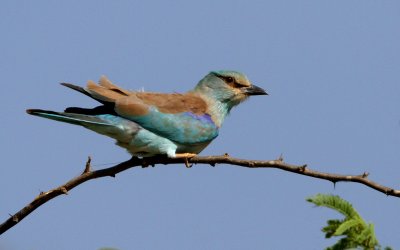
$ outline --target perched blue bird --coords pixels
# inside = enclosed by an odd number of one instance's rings
[[[67,83],[61,83],[65,86],[82,93],[100,102],[103,105],[90,109],[75,107],[69,107],[63,112],[58,112],[35,109],[28,109],[26,113],[67,123],[78,125],[115,139],[116,144],[126,149],[134,156],[148,157],[158,155],[166,155],[172,158],[190,158],[201,152],[210,142],[218,136],[219,129],[232,108],[245,100],[252,95],[268,95],[263,89],[250,83],[246,76],[236,71],[212,71],[198,83],[194,89],[184,94],[175,93],[171,94],[144,92],[134,92],[123,89],[110,82],[106,77],[102,76],[98,84],[90,80],[85,88]]]

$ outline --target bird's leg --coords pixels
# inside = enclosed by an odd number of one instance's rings
[[[192,167],[191,166],[188,161],[188,159],[189,159],[196,156],[198,154],[188,153],[176,153],[174,158],[183,158],[184,160],[185,166],[188,168]]]

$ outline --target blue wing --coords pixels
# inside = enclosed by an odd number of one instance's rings
[[[199,115],[191,112],[185,112],[174,114],[161,113],[156,107],[150,107],[146,115],[129,115],[125,117],[137,123],[144,128],[154,133],[173,141],[183,144],[194,144],[206,142],[213,140],[214,138],[218,136],[218,128],[211,119],[210,115],[206,114]]]

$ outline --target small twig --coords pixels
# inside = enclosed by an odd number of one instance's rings
[[[303,175],[330,181],[336,185],[337,182],[355,182],[360,183],[387,195],[390,196],[400,197],[400,190],[396,190],[382,185],[367,178],[369,173],[366,172],[361,175],[346,175],[318,172],[307,167],[307,165],[294,165],[283,162],[283,157],[280,157],[276,160],[265,161],[247,160],[230,157],[227,153],[221,156],[197,156],[189,159],[181,158],[177,158],[173,159],[164,157],[156,157],[140,159],[134,156],[129,160],[109,168],[92,171],[90,166],[91,158],[89,157],[82,174],[74,178],[62,185],[47,192],[42,192],[31,202],[0,225],[0,235],[14,226],[39,207],[45,203],[58,196],[64,194],[68,194],[68,191],[85,182],[94,179],[108,176],[115,177],[115,175],[130,168],[140,166],[144,167],[151,166],[158,164],[164,164],[164,165],[180,163],[195,164],[207,164],[214,167],[218,164],[224,163],[230,165],[251,168],[274,168]]]
[[[82,174],[85,174],[90,172],[91,170],[91,157],[89,156],[88,155],[88,159],[86,163],[85,168]]]
[[[277,160],[278,161],[283,162],[284,160],[283,154],[281,154]]]

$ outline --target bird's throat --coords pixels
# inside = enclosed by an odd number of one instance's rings
[[[210,114],[211,118],[216,125],[217,127],[221,127],[224,120],[228,114],[229,114],[232,107],[228,103],[224,103],[214,100],[210,98],[205,98],[208,105],[207,112],[208,113]]]

